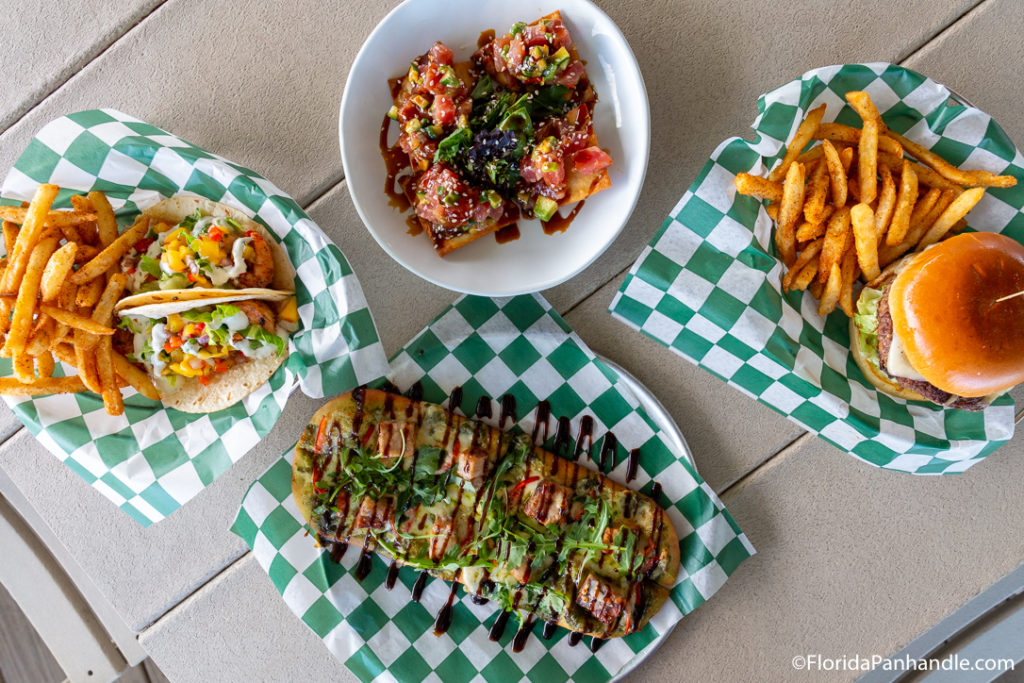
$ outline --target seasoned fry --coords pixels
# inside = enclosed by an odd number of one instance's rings
[[[959,195],[955,190],[942,190],[934,205],[930,210],[915,221],[913,215],[911,222],[911,234],[916,235],[915,244],[932,225],[936,222],[939,217],[954,200]]]
[[[77,369],[80,377],[88,389],[98,394],[102,394],[103,389],[99,379],[96,364],[96,357],[93,349],[87,348],[81,343],[80,338],[84,339],[85,335],[81,330],[76,330],[75,334],[74,349]]]
[[[12,222],[4,220],[3,223],[3,236],[5,248],[5,252],[8,257],[12,256],[17,238],[18,233],[20,229],[18,225]]]
[[[850,147],[845,147],[839,150],[839,154],[844,174],[848,174],[852,165],[854,157],[854,148]],[[849,185],[849,179],[846,184]]]
[[[875,119],[864,120],[858,151],[858,174],[860,194],[859,201],[869,204],[876,200],[877,192],[877,169],[879,121]]]
[[[102,325],[107,326],[111,325],[113,310],[128,282],[127,274],[118,273],[110,277],[104,290],[99,300],[95,306],[92,316],[93,320]]]
[[[160,395],[149,376],[143,371],[128,361],[124,356],[117,352],[112,350],[111,354],[117,375],[124,379],[128,384],[145,397],[154,400],[160,400]]]
[[[833,263],[827,275],[825,283],[825,287],[820,297],[818,311],[819,315],[824,317],[834,311],[837,305],[841,292],[842,280],[840,267],[838,263]],[[821,282],[820,276],[818,281]]]
[[[0,377],[0,395],[23,396],[29,396],[64,393],[75,393],[85,391],[86,387],[78,376],[38,379],[29,384],[21,383],[15,378]]]
[[[102,293],[104,286],[103,278],[97,278],[92,280],[88,283],[78,288],[76,299],[76,305],[80,308],[92,308],[98,301]]]
[[[783,186],[783,196],[780,207],[778,224],[776,232],[776,242],[780,255],[787,266],[792,265],[796,258],[795,230],[803,205],[805,190],[805,170],[803,165],[798,162],[790,165]]]
[[[824,284],[831,273],[833,265],[838,263],[846,249],[847,239],[851,225],[850,211],[849,207],[842,207],[834,212],[829,220],[822,250],[818,276],[819,281]]]
[[[981,199],[985,191],[984,187],[975,187],[967,190],[953,200],[924,235],[919,244],[921,249],[937,242],[949,232],[957,222],[961,220]]]
[[[1017,180],[1012,176],[1006,175],[1000,176],[984,171],[964,171],[954,166],[933,152],[895,132],[887,133],[901,143],[907,152],[951,182],[968,187],[999,187],[1003,188],[1016,186]]]
[[[846,173],[839,153],[829,140],[825,140],[822,144],[823,151],[831,186],[831,194],[833,206],[840,207],[845,205],[847,197],[847,184]]]
[[[823,158],[823,150],[821,146],[815,146],[799,155],[795,160],[806,165],[808,165],[815,161],[819,160]]]
[[[53,356],[47,349],[35,357],[35,364],[37,376],[40,378],[47,378],[51,377],[55,368],[55,364]]]
[[[56,299],[64,285],[65,281],[73,266],[78,247],[76,242],[68,242],[60,247],[52,254],[43,271],[40,289],[41,298],[45,302],[51,302]]]
[[[26,211],[26,216],[12,251],[9,255],[9,264],[0,283],[0,293],[9,294],[18,292],[31,255],[45,228],[44,219],[59,191],[57,185],[45,184],[38,187],[32,201]]]
[[[95,355],[99,381],[102,389],[101,393],[106,410],[109,415],[121,415],[124,411],[123,399],[117,385],[115,370],[112,354],[111,337],[103,337],[97,345]]]
[[[88,194],[88,199],[95,212],[96,221],[99,240],[102,247],[106,247],[113,243],[117,238],[118,234],[118,229],[115,215],[106,195],[101,192],[93,191]]]
[[[48,315],[42,314],[39,318],[35,327],[32,332],[26,345],[26,352],[31,356],[35,357],[46,351],[52,343],[52,336],[56,325],[56,321]]]
[[[802,274],[803,269],[814,260],[816,264],[823,245],[823,240],[819,239],[811,243],[801,252],[799,257],[789,269],[785,275],[782,282],[783,290],[787,291],[792,288],[793,283],[798,274]],[[815,270],[818,270],[816,265]]]
[[[100,253],[100,249],[95,246],[79,242],[75,259],[75,263],[83,263],[92,259]]]
[[[904,160],[902,169],[900,185],[888,233],[886,237],[886,244],[893,246],[898,245],[905,237],[909,229],[911,217],[918,195],[918,180],[916,172],[909,161]]]
[[[84,213],[56,210],[50,210],[45,215],[44,220],[45,226],[61,228],[77,226],[87,222],[96,220],[96,215],[92,213]],[[19,207],[7,206],[0,206],[0,220],[8,221],[21,226],[25,222],[29,209]]]
[[[879,266],[874,214],[870,206],[863,202],[854,206],[850,212],[856,251],[856,257],[861,269],[869,280],[879,275],[880,270]]]
[[[35,312],[41,277],[46,263],[55,249],[57,242],[52,238],[40,242],[34,247],[27,264],[25,274],[19,286],[9,330],[4,347],[5,355],[13,356],[23,351],[27,342]]]
[[[804,206],[804,214],[807,222],[821,224],[824,219],[825,204],[830,182],[827,170],[827,163],[819,163],[812,172],[806,190],[806,200]]]
[[[34,365],[34,358],[28,354],[23,352],[18,352],[13,355],[13,367],[16,379],[24,383],[32,383],[36,380]]]
[[[765,210],[769,217],[774,221],[778,222],[779,212],[779,204],[775,203],[770,203],[765,206]]]
[[[108,246],[103,249],[95,258],[85,264],[68,279],[75,284],[82,285],[99,276],[119,261],[124,254],[146,233],[149,223],[149,217],[140,215],[133,226],[123,233]]]
[[[819,266],[819,258],[817,255],[814,259],[800,270],[798,276],[792,280],[791,284],[789,289],[802,291],[807,289],[810,284],[815,280]]]
[[[752,196],[768,200],[777,203],[782,201],[783,191],[782,183],[777,182],[773,182],[764,178],[745,173],[739,173],[735,179],[735,185],[738,192],[743,195]]]
[[[846,93],[845,98],[850,105],[858,114],[864,122],[873,121],[881,127],[884,127],[879,113],[868,93],[861,91],[851,91]]]
[[[55,319],[58,323],[62,323],[72,328],[95,335],[111,335],[116,331],[112,328],[94,321],[91,317],[87,317],[49,304],[40,304],[40,310]]]
[[[878,159],[880,165],[886,166],[895,174],[901,173],[905,161],[910,163],[918,176],[919,184],[932,188],[947,189],[961,189],[961,186],[943,177],[930,168],[905,158],[887,154],[880,151]]]
[[[890,170],[884,165],[879,167],[879,173],[882,179],[882,188],[879,193],[875,215],[875,225],[876,239],[880,243],[888,228],[895,208],[896,194],[896,187]]]
[[[832,122],[828,123],[824,122],[819,125],[818,131],[814,137],[819,140],[827,139],[833,142],[838,142],[852,146],[859,145],[862,130],[841,124]],[[885,135],[879,135],[878,142],[878,150],[902,157],[903,150],[899,142],[892,138]]]
[[[825,112],[827,105],[823,104],[809,112],[803,122],[799,125],[795,134],[788,146],[782,162],[768,176],[769,180],[779,181],[786,177],[790,167],[799,155],[812,139]]]
[[[824,235],[826,230],[826,222],[816,223],[810,223],[805,221],[796,229],[796,239],[798,243],[808,242]]]
[[[857,262],[856,252],[853,250],[848,250],[844,255],[841,266],[841,278],[842,282],[840,291],[839,306],[847,316],[852,318],[854,314],[853,301],[853,284],[860,274],[861,270]]]

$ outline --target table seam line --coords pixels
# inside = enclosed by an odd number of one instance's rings
[[[947,24],[938,30],[910,52],[902,57],[897,57],[896,64],[903,65],[926,48],[932,43],[937,41],[952,29],[962,22],[992,0],[981,0],[968,8]]]

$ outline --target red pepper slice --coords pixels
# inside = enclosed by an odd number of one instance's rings
[[[521,481],[512,489],[511,493],[515,493],[527,485],[536,481],[541,478],[538,476],[533,476],[525,479]]]
[[[327,425],[327,418],[325,415],[322,419],[318,429],[315,441],[314,450],[316,452],[322,451],[326,437]]]
[[[196,276],[192,273],[191,272],[187,273],[187,279],[191,282],[196,282],[197,280]]]

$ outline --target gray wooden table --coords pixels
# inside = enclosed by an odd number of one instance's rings
[[[1024,12],[1018,0],[929,0],[798,3],[598,0],[629,39],[645,76],[652,110],[652,150],[646,183],[635,212],[621,236],[598,261],[574,279],[544,294],[594,350],[622,364],[660,397],[680,425],[694,453],[697,466],[759,550],[711,601],[681,622],[665,646],[634,674],[633,680],[793,679],[792,658],[799,654],[888,656],[1024,562],[1024,437],[1020,436],[963,477],[922,478],[877,470],[838,451],[608,316],[606,308],[627,270],[721,138],[746,132],[759,94],[819,65],[884,60],[904,64],[950,86],[996,118],[1019,144],[1024,143],[1020,80],[1024,67]],[[201,2],[193,0],[85,0],[60,6],[0,0],[7,23],[0,46],[0,168],[8,168],[37,130],[55,116],[85,108],[115,107],[265,174],[296,199],[341,248],[357,271],[388,353],[397,349],[457,295],[419,280],[390,259],[367,234],[350,201],[338,154],[336,113],[348,70],[361,42],[395,2]],[[296,393],[271,436],[191,502],[160,523],[144,530],[46,452],[5,408],[0,408],[0,464],[114,606],[161,669],[174,681],[324,679],[355,680],[286,606],[242,542],[228,530],[245,488],[289,445],[319,403]],[[816,676],[853,679],[856,672],[822,672]]]

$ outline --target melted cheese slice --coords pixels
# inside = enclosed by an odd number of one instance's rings
[[[894,325],[891,337],[889,353],[886,362],[886,370],[889,375],[914,380],[918,380],[927,381],[911,364],[906,354],[904,346],[901,340],[897,334]],[[890,288],[889,293],[891,306],[892,287]]]

